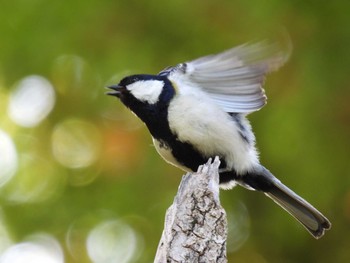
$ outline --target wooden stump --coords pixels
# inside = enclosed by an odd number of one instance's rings
[[[165,225],[155,258],[155,263],[181,262],[218,262],[222,263],[227,262],[226,253],[227,226],[226,213],[220,204],[219,195],[219,177],[218,170],[220,162],[217,156],[212,163],[211,159],[204,165],[199,167],[197,172],[184,175],[181,182],[173,204],[167,209],[165,220]]]

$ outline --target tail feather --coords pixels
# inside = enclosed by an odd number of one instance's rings
[[[300,197],[291,190],[281,183],[279,182],[267,192],[264,193],[284,209],[302,224],[315,238],[319,238],[323,236],[326,230],[328,230],[331,226],[331,224],[327,218],[309,203],[305,200]]]
[[[266,168],[262,167],[262,173],[256,174],[248,174],[242,177],[243,186],[247,186],[256,190],[262,191],[276,203],[289,213],[297,220],[317,239],[323,236],[326,230],[330,229],[331,225],[330,221],[320,212],[309,203],[283,184],[269,172]]]

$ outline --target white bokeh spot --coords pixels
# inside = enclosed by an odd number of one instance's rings
[[[86,244],[89,257],[95,263],[102,263],[113,262],[124,263],[131,262],[137,252],[137,236],[134,230],[127,224],[119,220],[108,220],[101,223],[91,230],[87,238]]]
[[[58,241],[54,238],[47,234],[38,234],[33,236],[27,241],[16,244],[11,246],[3,252],[0,256],[0,263],[64,263],[64,257],[62,249]]]
[[[20,126],[25,127],[34,127],[44,120],[54,107],[55,101],[55,93],[54,89],[52,85],[46,78],[36,75],[32,75],[27,77],[26,77],[20,81],[15,89],[11,94],[8,109],[8,114],[11,120]]]
[[[15,145],[11,138],[8,134],[1,130],[0,131],[0,187],[10,180],[14,175],[16,172],[18,168],[18,157]]]

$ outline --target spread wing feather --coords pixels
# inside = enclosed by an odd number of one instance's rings
[[[249,113],[261,109],[266,103],[266,97],[263,85],[266,74],[279,68],[288,58],[290,51],[290,44],[288,50],[275,43],[270,43],[266,41],[253,44],[245,44],[228,50],[218,54],[202,57],[195,60],[180,64],[174,67],[168,68],[159,73],[161,75],[167,75],[176,82],[183,82],[187,85],[198,87],[207,93],[211,98],[215,102],[227,112],[234,113]]]

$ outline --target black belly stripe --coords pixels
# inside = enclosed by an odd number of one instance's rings
[[[206,163],[209,158],[200,154],[191,144],[184,142],[180,142],[179,140],[175,139],[169,143],[172,153],[175,159],[180,163],[186,167],[190,168],[193,171],[197,171],[199,165]]]

